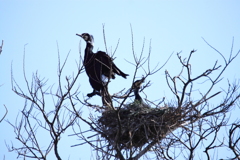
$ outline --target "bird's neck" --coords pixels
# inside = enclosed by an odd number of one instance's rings
[[[85,49],[85,54],[92,53],[93,47],[93,45],[89,42],[88,41]]]
[[[142,99],[140,95],[139,94],[139,89],[134,89],[134,93],[136,101],[137,100],[142,101]]]
[[[86,64],[89,63],[92,58],[93,54],[93,50],[92,52],[93,48],[93,45],[91,43],[87,43],[85,50],[84,61],[84,65],[88,65]]]

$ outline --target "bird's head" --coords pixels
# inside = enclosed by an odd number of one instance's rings
[[[93,46],[94,40],[93,36],[88,33],[84,33],[80,34],[77,33],[76,35],[81,37],[82,38],[88,43],[92,44]]]
[[[133,90],[139,90],[141,86],[145,79],[144,76],[142,79],[138,80],[135,81],[132,86]]]

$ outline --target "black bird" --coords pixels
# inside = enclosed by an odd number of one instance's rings
[[[134,96],[135,96],[134,102],[131,103],[126,106],[128,110],[129,109],[137,111],[140,110],[148,109],[151,107],[147,105],[143,100],[139,94],[139,91],[143,82],[144,82],[145,78],[143,77],[142,79],[138,80],[135,81],[132,86],[132,91],[134,92]]]
[[[139,90],[141,86],[142,82],[143,83],[145,79],[144,76],[141,80],[137,80],[133,83],[132,87],[133,93],[134,91],[135,98],[134,102],[137,102],[142,104],[143,101],[140,95],[139,94]]]
[[[115,78],[115,74],[116,74],[125,78],[129,75],[124,73],[114,64],[114,63],[112,58],[104,52],[102,51],[98,51],[97,53],[93,53],[93,46],[94,40],[93,36],[87,33],[82,33],[84,34],[76,34],[76,35],[81,37],[85,40],[87,44],[86,45],[84,59],[84,66],[87,74],[89,78],[89,81],[93,89],[92,93],[87,94],[88,97],[91,97],[97,94],[100,95],[101,91],[102,91],[105,84],[102,78],[104,76],[108,78],[116,79]]]

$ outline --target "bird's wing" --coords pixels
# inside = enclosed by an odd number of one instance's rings
[[[96,54],[96,60],[103,65],[102,66],[102,71],[105,76],[109,77],[114,79],[115,78],[114,74],[120,75],[121,76],[125,78],[127,78],[125,77],[129,75],[124,73],[114,64],[114,63],[112,58],[104,52],[100,51],[99,50]],[[112,67],[112,71],[110,74],[110,70]]]

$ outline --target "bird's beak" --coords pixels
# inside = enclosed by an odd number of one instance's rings
[[[82,37],[82,35],[77,33],[76,35]]]

